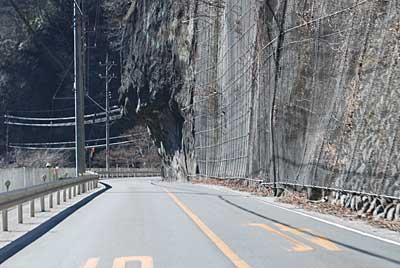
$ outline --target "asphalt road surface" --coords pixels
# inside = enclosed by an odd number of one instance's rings
[[[76,267],[95,268],[226,268],[308,267],[333,267],[337,268],[358,267],[400,267],[400,246],[316,220],[264,202],[257,198],[232,191],[223,191],[205,186],[180,183],[165,183],[155,179],[123,179],[106,181],[112,188],[99,196],[70,216],[43,236],[3,263],[0,267],[15,268],[63,268],[72,268]]]

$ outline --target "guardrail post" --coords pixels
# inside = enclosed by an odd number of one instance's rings
[[[49,207],[52,208],[53,208],[53,194],[50,194],[49,197]]]
[[[73,197],[76,197],[76,186],[73,186]]]
[[[72,188],[69,188],[68,191],[68,198],[71,199],[72,199]]]
[[[63,202],[66,202],[67,200],[67,196],[66,189],[64,189],[63,192]]]
[[[3,231],[8,231],[8,213],[7,209],[4,209],[2,212],[2,218],[3,224],[2,228],[3,226]]]
[[[61,201],[60,203],[60,191],[57,191],[57,205],[60,205]]]
[[[79,185],[81,184],[77,185],[78,193],[79,196],[81,193],[81,185]]]
[[[41,199],[40,200],[41,212],[45,212],[45,197],[43,196],[39,198]]]
[[[18,223],[24,223],[24,210],[23,210],[24,208],[22,204],[18,205]]]
[[[35,217],[35,200],[31,200],[30,203],[30,215],[31,217]]]

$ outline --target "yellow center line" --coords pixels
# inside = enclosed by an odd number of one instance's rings
[[[128,257],[122,257],[114,259],[113,268],[124,268],[126,267],[126,263],[130,262],[137,261],[141,263],[141,268],[153,268],[153,261],[152,257],[148,256],[132,256]]]
[[[282,231],[288,232],[301,237],[328,250],[333,251],[341,251],[341,249],[331,242],[325,238],[314,234],[310,229],[302,229],[303,231],[290,227],[280,224],[276,224],[277,227]],[[309,233],[313,235],[313,237],[309,237],[303,232],[305,231]]]
[[[283,238],[295,246],[290,250],[288,251],[302,252],[309,251],[313,250],[313,248],[309,246],[282,233],[272,228],[265,224],[249,224],[249,226],[259,227],[272,233]]]
[[[217,247],[235,266],[237,268],[250,268],[249,264],[248,264],[243,260],[224,242],[195,214],[183,203],[172,193],[168,191],[166,191],[173,200],[190,218],[200,229]]]
[[[309,238],[309,241],[319,245],[324,248],[331,251],[341,251],[343,250],[334,243],[328,240],[327,238],[317,235],[310,230],[310,229],[305,228],[301,230],[303,230],[313,235],[314,237]]]
[[[83,267],[84,268],[96,268],[99,262],[99,258],[91,258],[89,259],[88,259]]]

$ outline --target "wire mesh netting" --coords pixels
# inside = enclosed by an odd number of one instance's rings
[[[400,4],[397,0],[311,1],[290,0],[284,1],[227,0],[205,1],[197,1],[196,28],[195,90],[193,106],[194,116],[195,155],[199,176],[225,178],[254,178],[269,182],[319,186],[396,196],[400,197],[399,158],[400,80],[399,72]]]

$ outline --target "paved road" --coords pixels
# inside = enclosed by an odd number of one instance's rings
[[[30,267],[51,268],[71,268],[75,267],[96,268],[139,268],[218,268],[315,267],[380,267],[400,267],[400,246],[342,229],[262,202],[259,199],[231,191],[222,191],[205,186],[179,183],[164,183],[156,180],[142,179],[108,180],[112,188],[84,206],[42,237],[15,255],[0,266],[10,268]]]

